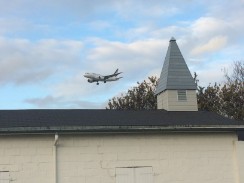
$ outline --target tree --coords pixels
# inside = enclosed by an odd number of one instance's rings
[[[144,80],[142,83],[137,82],[138,85],[128,90],[126,94],[124,96],[123,94],[119,97],[115,97],[108,101],[108,109],[128,109],[132,110],[149,109],[156,109],[157,107],[157,102],[156,97],[154,93],[156,89],[158,78],[154,76],[150,77],[148,77],[148,81]]]
[[[229,76],[228,72],[226,69],[224,70],[226,81],[227,79],[227,83],[230,83],[228,84],[236,82],[241,83],[243,84],[244,80],[244,61],[234,61],[233,66],[233,71],[231,76]]]
[[[212,111],[219,113],[220,111],[220,96],[219,98],[220,87],[216,82],[214,86],[210,86],[210,85],[205,89],[204,87],[198,86],[197,98],[198,108],[199,110],[203,110]]]
[[[215,83],[214,87],[210,85],[205,89],[204,87],[198,86],[198,95],[197,93],[198,106],[200,110],[206,110],[216,112],[226,117],[239,120],[244,120],[244,61],[236,61],[238,62],[234,62],[232,75],[229,75],[227,71],[225,70],[225,74],[224,75],[226,80],[225,81],[222,85]],[[197,77],[195,73],[195,82]]]
[[[195,71],[194,73],[194,77],[193,78],[197,86],[197,99],[198,109],[200,110],[204,110],[218,112],[220,108],[219,109],[220,104],[220,100],[219,95],[220,87],[216,82],[214,86],[210,86],[210,84],[205,90],[205,87],[202,87],[198,85],[199,80],[197,78],[198,76]]]
[[[221,114],[234,119],[244,120],[244,86],[243,82],[238,82],[238,80],[233,81],[235,82],[225,84],[221,89],[219,96],[221,100]]]
[[[220,92],[221,104],[221,111],[226,117],[242,120],[244,120],[244,61],[235,61],[233,65],[233,71],[231,76],[229,75],[227,71],[225,71],[225,75],[226,81]]]

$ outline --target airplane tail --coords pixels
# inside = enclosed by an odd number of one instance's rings
[[[115,69],[117,70],[113,73],[116,74],[118,73],[118,69]]]

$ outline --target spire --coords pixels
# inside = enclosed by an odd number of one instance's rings
[[[169,45],[167,53],[165,59],[163,67],[161,73],[157,88],[156,89],[156,95],[166,90],[197,90],[196,85],[192,76],[183,57],[174,37],[172,37],[169,42]]]
[[[171,37],[170,42],[172,41],[176,41],[177,40],[173,37]]]

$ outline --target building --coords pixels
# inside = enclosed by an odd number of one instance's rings
[[[244,131],[244,122],[231,120],[208,111],[197,111],[196,95],[195,91],[196,87],[188,68],[174,38],[170,42],[156,93],[158,100],[158,110],[145,110],[139,111],[121,110],[4,110],[0,110],[0,183],[34,183],[139,183],[201,183],[205,182],[216,183],[239,183],[244,182],[244,142],[238,139],[237,131]]]

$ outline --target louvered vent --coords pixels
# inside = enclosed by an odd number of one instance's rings
[[[186,90],[178,90],[178,101],[187,101]]]

